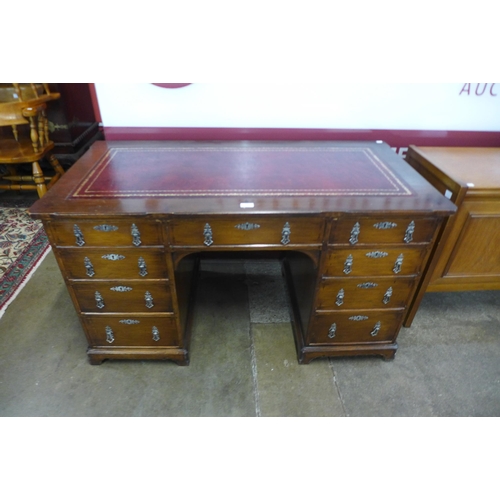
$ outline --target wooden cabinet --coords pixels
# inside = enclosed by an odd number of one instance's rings
[[[432,262],[419,287],[417,299],[427,292],[500,289],[500,148],[460,148],[420,147],[410,146],[406,161],[459,208],[442,228],[439,245],[436,249]],[[417,311],[419,300],[412,307],[405,323],[409,326]]]
[[[435,244],[443,219],[455,210],[452,204],[383,144],[365,143],[97,143],[79,160],[53,189],[30,209],[33,216],[42,219],[86,335],[90,362],[97,364],[108,358],[143,359],[169,359],[185,365],[189,362],[190,327],[193,315],[198,260],[209,252],[269,252],[282,258],[290,297],[292,325],[300,364],[322,356],[378,355],[391,359],[397,350],[397,336]]]

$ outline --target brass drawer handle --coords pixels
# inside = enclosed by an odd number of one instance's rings
[[[142,277],[146,276],[148,274],[147,270],[147,267],[145,261],[143,257],[139,257],[138,262],[139,271],[139,275]]]
[[[75,236],[76,240],[76,245],[79,246],[84,246],[85,244],[83,234],[78,225],[75,224],[73,227],[73,232]]]
[[[84,265],[86,269],[86,272],[87,276],[92,277],[95,275],[95,272],[92,264],[89,258],[88,257],[84,257]]]
[[[115,339],[113,330],[108,326],[105,327],[106,337],[106,341],[109,343],[113,343]]]
[[[357,243],[359,238],[360,230],[360,226],[359,222],[356,222],[353,227],[351,231],[351,233],[349,241],[350,244],[353,245]]]
[[[282,236],[281,243],[284,245],[288,245],[290,242],[291,228],[289,223],[287,222],[286,221],[282,230]]]
[[[403,261],[403,254],[400,254],[396,260],[395,263],[393,270],[393,271],[395,274],[399,274],[401,272]]]
[[[415,228],[415,222],[413,221],[411,221],[408,226],[405,233],[404,239],[403,239],[405,243],[410,243],[413,239],[414,232]]]
[[[100,309],[104,308],[105,306],[103,298],[101,294],[97,291],[96,290],[95,295],[96,307]]]
[[[158,341],[160,340],[160,337],[158,328],[155,326],[153,326],[152,329],[152,339],[157,342]]]
[[[132,242],[134,246],[140,246],[142,243],[140,236],[141,236],[136,224],[132,224],[131,227],[131,233],[133,240]]]
[[[329,329],[328,338],[333,339],[336,335],[336,330],[337,326],[336,323],[333,323],[330,327]]]
[[[337,295],[336,300],[336,305],[339,306],[343,305],[344,298],[345,294],[344,289],[340,289]]]
[[[213,235],[211,227],[208,223],[206,223],[204,229],[203,233],[204,237],[204,244],[207,246],[211,246],[213,243]]]
[[[146,290],[145,295],[145,304],[147,308],[152,308],[154,307],[153,298],[150,292]]]
[[[375,336],[378,334],[381,328],[381,323],[379,320],[375,325],[373,329],[370,333],[370,335],[374,337]]]
[[[388,304],[389,303],[393,293],[393,288],[391,287],[389,287],[385,293],[382,300],[384,304]]]
[[[353,256],[351,255],[349,255],[346,260],[344,264],[344,268],[343,270],[344,274],[349,274],[352,272],[353,260]]]

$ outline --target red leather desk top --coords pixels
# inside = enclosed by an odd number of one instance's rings
[[[242,147],[236,145],[166,146],[147,149],[139,147],[111,147],[72,194],[72,198],[173,197],[182,196],[235,196],[239,195],[272,196],[313,196],[364,195],[368,194],[408,196],[412,190],[393,172],[384,163],[371,148],[359,146],[336,147],[331,145],[316,146],[272,145],[260,146],[246,145]]]
[[[253,213],[340,213],[360,211],[434,212],[451,213],[456,208],[387,145],[370,142],[248,142],[113,142],[97,141],[29,211],[34,216],[85,214],[202,214],[211,213],[230,214]]]

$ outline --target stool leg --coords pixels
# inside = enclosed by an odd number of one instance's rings
[[[47,188],[45,182],[44,176],[41,168],[38,162],[32,162],[32,168],[33,178],[35,182],[37,191],[40,198],[47,192]]]

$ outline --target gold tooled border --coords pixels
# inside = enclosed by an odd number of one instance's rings
[[[164,190],[130,190],[117,192],[113,191],[93,191],[92,188],[99,176],[118,152],[137,151],[142,151],[146,148],[134,147],[128,147],[110,148],[94,167],[88,173],[68,198],[92,198],[165,197],[203,197],[226,196],[299,196],[310,197],[333,196],[412,196],[412,192],[383,162],[369,147],[323,147],[315,148],[293,147],[259,147],[250,148],[252,152],[269,151],[310,151],[319,152],[323,151],[336,152],[354,151],[364,153],[375,167],[395,189],[373,189],[367,188],[351,190],[339,189],[289,190],[285,189],[275,190],[271,189],[261,190],[244,189],[222,190]],[[241,151],[240,147],[176,147],[163,147],[147,148],[148,151],[169,151],[173,152],[188,151]]]

